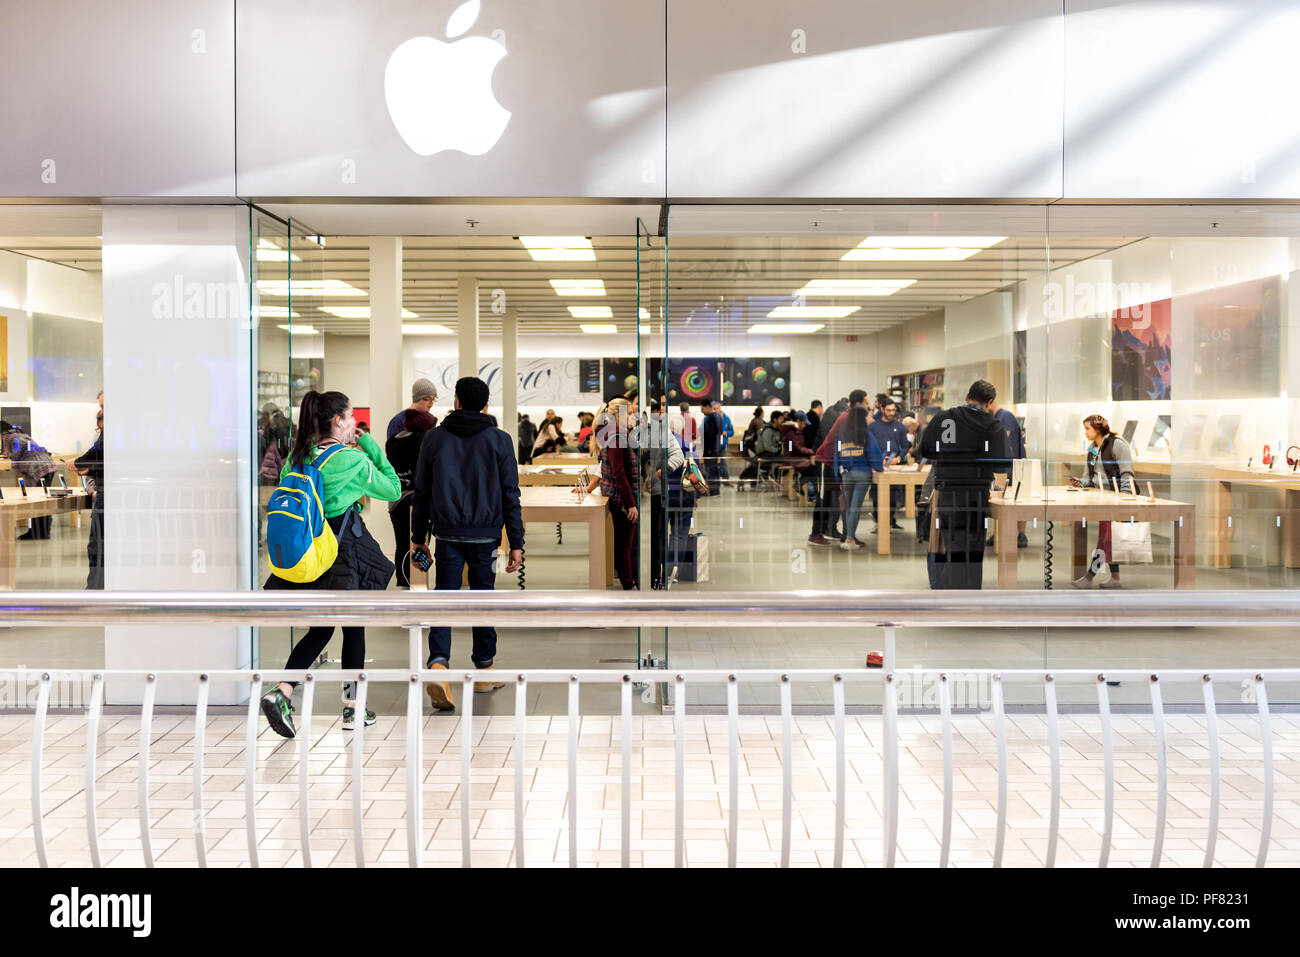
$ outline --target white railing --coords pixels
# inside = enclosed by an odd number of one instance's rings
[[[292,679],[303,683],[298,752],[300,838],[304,865],[312,866],[308,786],[313,706],[317,684],[356,681],[356,713],[363,714],[371,682],[406,683],[406,812],[408,864],[421,865],[423,734],[422,685],[431,680],[461,680],[461,861],[472,863],[470,770],[473,751],[473,683],[478,679],[515,682],[515,863],[523,867],[526,689],[530,683],[568,684],[568,863],[576,867],[579,808],[578,723],[582,685],[616,683],[621,687],[621,862],[630,865],[632,682],[671,685],[674,700],[675,776],[674,860],[685,863],[685,689],[702,685],[724,685],[728,720],[728,864],[737,865],[739,789],[739,687],[779,688],[783,762],[781,864],[790,864],[793,814],[792,685],[831,685],[835,733],[835,866],[843,865],[847,784],[845,763],[845,686],[874,686],[882,691],[882,861],[892,867],[899,847],[899,681],[894,669],[895,629],[907,626],[1133,628],[1191,625],[1227,627],[1293,627],[1300,622],[1300,592],[1264,589],[1242,602],[1240,592],[1127,592],[1099,601],[1090,594],[1051,592],[793,592],[780,595],[706,591],[677,594],[430,592],[424,594],[300,592],[204,593],[0,593],[0,619],[31,624],[178,623],[383,625],[409,628],[410,666],[403,670],[289,672],[282,670],[129,672],[73,670],[40,672],[33,732],[31,803],[38,861],[49,863],[43,827],[41,776],[43,741],[53,680],[90,678],[85,769],[86,821],[93,865],[101,862],[97,833],[95,756],[106,680],[143,682],[139,755],[140,842],[147,867],[153,864],[149,807],[149,748],[158,680],[164,678],[195,682],[194,833],[200,866],[207,864],[203,825],[203,734],[211,685],[218,680],[249,685],[245,754],[245,819],[249,863],[258,865],[255,789],[260,690],[269,682]],[[436,673],[420,668],[423,625],[495,624],[526,628],[660,626],[694,627],[741,621],[748,627],[881,627],[885,665],[882,670],[694,671],[549,670]],[[1099,867],[1108,864],[1115,812],[1115,770],[1108,679],[1148,683],[1157,765],[1156,822],[1151,864],[1161,863],[1168,801],[1163,684],[1200,682],[1210,753],[1211,805],[1204,862],[1214,863],[1221,784],[1214,681],[1243,681],[1252,686],[1261,732],[1264,784],[1257,866],[1267,861],[1273,816],[1274,760],[1267,683],[1300,681],[1300,669],[1254,670],[1060,670],[961,670],[989,680],[997,746],[997,821],[992,863],[1003,863],[1008,809],[1005,684],[1041,685],[1049,735],[1051,804],[1045,864],[1055,865],[1061,821],[1061,754],[1057,687],[1093,684],[1101,723],[1105,798]],[[953,699],[949,673],[933,668],[905,672],[908,678],[932,676],[938,684],[944,760],[944,793],[940,865],[949,864],[953,830]],[[353,733],[351,788],[355,861],[364,865],[362,777],[364,722]]]
[[[899,697],[895,673],[860,670],[725,671],[421,671],[389,670],[300,672],[276,671],[40,672],[33,729],[31,797],[37,857],[42,867],[49,864],[43,827],[42,752],[52,681],[90,676],[92,693],[87,715],[84,800],[92,865],[101,866],[96,820],[96,753],[105,679],[143,681],[139,745],[139,813],[141,846],[146,866],[153,866],[149,798],[150,752],[155,694],[159,678],[197,683],[193,756],[194,839],[200,867],[205,865],[203,765],[208,692],[214,681],[245,683],[249,686],[245,749],[245,820],[249,864],[259,866],[255,799],[261,688],[283,679],[303,682],[298,739],[299,826],[303,866],[312,866],[309,788],[313,709],[317,684],[356,681],[356,712],[363,715],[370,683],[406,683],[406,812],[408,865],[422,864],[423,683],[460,680],[461,864],[472,863],[470,771],[474,752],[474,682],[487,679],[515,684],[514,848],[516,866],[525,866],[523,781],[526,773],[526,688],[535,682],[568,685],[568,861],[577,866],[579,805],[578,727],[580,690],[584,684],[615,683],[621,687],[621,863],[631,864],[632,687],[635,680],[673,686],[675,766],[674,860],[677,866],[685,864],[685,743],[686,689],[700,685],[724,685],[728,724],[728,865],[736,866],[739,841],[739,686],[779,688],[782,760],[781,865],[790,865],[793,809],[792,684],[830,684],[835,733],[835,801],[834,866],[843,865],[847,784],[845,766],[845,685],[866,683],[883,688],[882,862],[892,868],[898,851],[899,801]],[[1115,780],[1108,681],[1142,681],[1148,684],[1156,744],[1157,806],[1151,866],[1161,865],[1168,793],[1163,684],[1200,682],[1207,726],[1212,794],[1204,866],[1214,864],[1221,773],[1213,681],[1252,681],[1261,735],[1263,762],[1263,806],[1256,866],[1264,866],[1269,851],[1274,797],[1274,760],[1267,683],[1300,680],[1300,670],[1252,671],[1053,671],[973,671],[990,681],[997,748],[997,821],[992,865],[1001,867],[1007,827],[1007,737],[1003,687],[1010,682],[1042,685],[1049,732],[1051,801],[1045,865],[1054,867],[1060,830],[1061,754],[1056,687],[1065,684],[1094,684],[1102,730],[1105,800],[1099,867],[1108,865],[1115,808]],[[943,744],[943,811],[940,866],[948,866],[951,851],[954,789],[952,697],[947,673],[931,669],[907,674],[936,677]],[[364,722],[358,722],[352,741],[351,789],[354,859],[364,866],[363,799]]]

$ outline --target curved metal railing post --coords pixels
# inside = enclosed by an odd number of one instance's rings
[[[352,795],[354,862],[356,867],[366,867],[365,856],[363,818],[364,734],[367,699],[368,695],[368,680],[365,672],[359,672],[356,682],[354,708],[354,725],[351,744],[352,748]]]
[[[210,694],[210,682],[207,674],[200,674],[196,694],[193,769],[193,791],[192,824],[198,864],[202,868],[207,867],[204,792],[203,787],[207,708]]]
[[[418,671],[410,675],[408,685],[406,725],[407,741],[406,784],[408,867],[419,868],[422,864],[422,806],[423,788],[422,685]]]
[[[1274,792],[1274,767],[1270,712],[1264,676],[1258,673],[1255,677],[1255,691],[1261,728],[1261,743],[1264,765],[1264,799],[1261,824],[1261,835],[1256,866],[1263,867],[1267,858],[1273,814]]]
[[[250,867],[256,868],[260,866],[257,843],[256,824],[256,779],[258,722],[262,692],[262,679],[260,674],[254,674],[250,684],[249,701],[246,718],[245,759],[245,816],[247,843]]]
[[[1059,833],[1061,798],[1061,758],[1059,722],[1055,682],[1053,674],[1046,674],[1044,680],[1044,691],[1049,733],[1051,803],[1049,825],[1048,844],[1045,863],[1048,868],[1055,868]]]
[[[1152,868],[1160,868],[1167,813],[1167,763],[1165,727],[1162,696],[1158,674],[1152,673],[1149,684],[1156,741],[1157,775],[1157,804],[1156,823],[1151,864]]]
[[[1106,675],[1100,672],[1096,680],[1097,692],[1102,735],[1104,787],[1104,810],[1103,829],[1098,867],[1107,868],[1112,843],[1114,812],[1114,761],[1112,728],[1108,686]]]
[[[941,720],[944,769],[944,792],[942,830],[939,867],[944,868],[948,867],[951,845],[953,804],[954,796],[953,771],[953,736],[951,702],[951,689],[948,675],[942,672],[939,676],[939,701]]]
[[[792,810],[793,792],[792,698],[789,674],[782,674],[780,681],[780,705],[782,729],[782,822],[781,867],[787,869],[790,865],[790,859],[792,836]]]
[[[992,867],[998,868],[1002,867],[1007,816],[1007,764],[1006,725],[1002,676],[995,673],[992,677],[992,701],[994,713],[998,769],[998,788],[996,836]]]
[[[43,868],[49,867],[43,824],[42,766],[44,733],[51,689],[51,675],[47,672],[41,674],[39,679],[37,703],[33,721],[31,791],[33,833],[39,865]]]
[[[1210,782],[1209,815],[1206,849],[1203,866],[1209,868],[1213,866],[1217,837],[1220,803],[1221,769],[1217,722],[1217,713],[1211,674],[1203,675],[1202,684],[1203,699],[1207,726],[1207,735],[1210,758]]]
[[[140,738],[140,773],[138,785],[139,816],[142,850],[146,867],[151,869],[154,865],[152,848],[149,797],[149,766],[153,710],[157,687],[156,675],[150,672],[146,676],[142,702]]]
[[[310,807],[309,794],[310,772],[310,757],[315,689],[314,675],[309,671],[304,675],[301,709],[301,723],[297,731],[299,742],[299,810],[300,840],[304,868],[313,867],[310,822]]]
[[[97,827],[97,755],[100,717],[101,717],[105,682],[103,674],[98,672],[93,675],[91,694],[87,715],[87,744],[85,768],[86,821],[90,855],[93,867],[98,868],[102,866]]]

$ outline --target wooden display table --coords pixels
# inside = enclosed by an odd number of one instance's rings
[[[548,486],[565,486],[571,488],[577,484],[583,471],[587,471],[591,478],[599,478],[593,466],[579,465],[522,465],[518,467],[519,487]]]
[[[40,489],[29,489],[26,499],[15,489],[8,492],[0,503],[0,589],[11,590],[15,589],[17,559],[16,526],[33,518],[77,511],[90,506],[91,499],[84,489],[72,489],[68,495],[50,495]]]
[[[1216,568],[1231,568],[1231,526],[1227,523],[1231,512],[1232,485],[1237,484],[1253,487],[1278,489],[1284,492],[1284,507],[1281,516],[1283,561],[1286,568],[1300,568],[1300,474],[1278,469],[1188,465],[1185,471],[1180,467],[1179,477],[1210,485],[1210,544]]]
[[[586,522],[589,530],[589,589],[603,591],[613,580],[613,535],[612,524],[604,497],[597,491],[580,498],[570,488],[558,487],[521,487],[521,507],[525,523],[545,523]]]
[[[889,501],[892,494],[892,486],[901,486],[904,490],[904,508],[906,517],[915,517],[916,511],[915,498],[917,489],[924,485],[929,475],[930,466],[913,464],[888,468],[882,472],[873,470],[872,475],[874,483],[878,486],[876,499],[878,550],[878,554],[885,555],[890,554],[890,532],[888,512]]]
[[[541,455],[533,456],[532,465],[585,465],[594,466],[597,460],[595,456],[584,453],[550,453]]]
[[[989,517],[998,522],[995,544],[998,561],[998,588],[1016,589],[1018,576],[1017,523],[1034,519],[1070,526],[1072,530],[1071,580],[1083,574],[1088,564],[1088,525],[1103,521],[1120,522],[1169,522],[1173,524],[1174,588],[1186,589],[1195,588],[1195,508],[1189,503],[1088,489],[1053,486],[1044,490],[1043,494],[1012,502],[1004,500],[1001,493],[994,493],[990,502]],[[931,551],[936,550],[940,536],[931,528]]]

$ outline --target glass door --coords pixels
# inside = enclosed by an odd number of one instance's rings
[[[655,235],[638,217],[636,224],[636,298],[637,378],[642,434],[640,444],[640,466],[645,497],[644,520],[639,522],[639,581],[643,589],[662,590],[672,569],[666,567],[665,557],[668,538],[666,505],[668,480],[665,442],[667,424],[663,383],[667,338],[667,236]],[[638,629],[638,661],[641,668],[667,667],[667,628],[643,627]],[[651,693],[658,693],[657,686],[650,686]]]

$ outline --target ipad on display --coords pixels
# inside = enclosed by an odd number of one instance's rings
[[[1193,415],[1188,417],[1188,424],[1180,442],[1180,451],[1198,452],[1207,422],[1207,415]]]
[[[1126,443],[1131,445],[1139,423],[1137,420],[1128,420],[1125,425],[1122,433],[1122,437]]]
[[[1240,415],[1224,415],[1219,418],[1211,447],[1211,454],[1227,456],[1232,454],[1234,441],[1242,419]]]
[[[1153,430],[1148,442],[1148,449],[1155,450],[1168,450],[1170,446],[1171,415],[1158,415]]]

